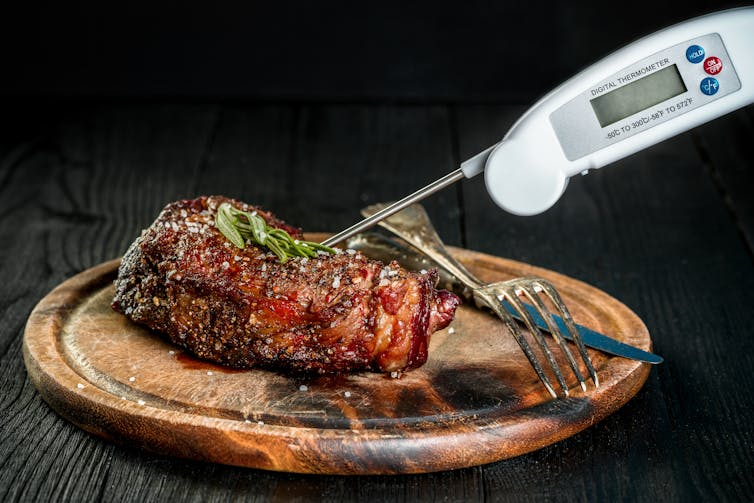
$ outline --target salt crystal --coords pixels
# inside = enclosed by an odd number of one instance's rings
[[[77,385],[78,390],[79,389],[83,389],[85,386],[83,384],[79,383]]]
[[[351,393],[350,391],[346,391],[344,394],[345,397],[347,398],[351,397]]]
[[[305,385],[300,385],[299,390],[302,391],[307,391],[308,389],[309,388]]]
[[[265,423],[262,421],[258,421],[258,426],[264,426]]]
[[[341,279],[339,275],[337,276],[335,276],[332,283],[332,288],[339,288],[340,286],[340,281]]]
[[[420,274],[424,275],[425,274],[428,272],[424,269],[421,269],[420,272]]]
[[[170,355],[174,355],[175,353],[175,351],[173,350],[169,350],[168,353]]]
[[[454,334],[455,333],[455,329],[452,327],[451,326],[448,330],[449,335],[450,334]]]
[[[391,377],[392,378],[398,378],[399,374],[397,371],[393,371],[393,373],[392,371],[390,375]]]
[[[136,402],[140,405],[145,405],[145,401],[141,399],[140,399]]]
[[[214,375],[213,374],[213,372],[211,371],[207,371],[207,375],[210,376]]]
[[[132,382],[133,382],[137,379],[133,376],[131,376],[130,378],[129,376],[129,381]]]
[[[223,261],[221,265],[224,270],[227,270],[230,266],[229,262],[227,261]]]

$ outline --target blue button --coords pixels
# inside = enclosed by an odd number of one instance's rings
[[[700,84],[700,88],[702,92],[706,95],[713,95],[717,93],[719,89],[719,84],[717,79],[711,77],[707,77],[702,80]]]
[[[686,57],[689,62],[693,63],[697,63],[701,62],[704,58],[705,52],[704,48],[698,45],[692,45],[687,48],[686,53]]]

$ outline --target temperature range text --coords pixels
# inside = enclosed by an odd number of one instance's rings
[[[637,129],[643,127],[668,115],[682,111],[693,103],[693,98],[689,97],[683,100],[662,109],[657,109],[654,111],[641,116],[621,126],[608,131],[606,134],[606,139],[613,139]]]

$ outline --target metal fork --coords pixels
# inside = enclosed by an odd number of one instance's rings
[[[382,221],[378,224],[395,234],[430,258],[439,266],[458,278],[469,291],[477,306],[490,308],[505,324],[523,351],[542,383],[555,399],[558,395],[538,358],[516,322],[505,308],[503,302],[507,301],[519,316],[543,353],[564,395],[568,397],[569,393],[565,378],[544,336],[521,298],[526,298],[536,313],[544,319],[549,331],[565,356],[572,371],[578,380],[582,389],[586,391],[586,381],[559,327],[548,310],[539,294],[541,293],[552,302],[575,344],[595,387],[599,386],[598,377],[571,315],[559,294],[552,284],[542,278],[526,277],[492,283],[484,283],[474,276],[447,251],[423,207],[417,203]],[[378,203],[362,210],[362,215],[367,217],[386,207],[387,203]]]

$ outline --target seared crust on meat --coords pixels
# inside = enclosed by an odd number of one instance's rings
[[[301,231],[287,225],[270,213],[237,201],[217,196],[174,202],[165,207],[156,220],[128,249],[120,265],[113,308],[133,320],[167,336],[172,342],[205,359],[236,368],[259,367],[308,372],[347,372],[369,369],[390,372],[418,367],[426,361],[430,334],[450,324],[460,299],[452,293],[436,290],[437,273],[433,270],[423,274],[407,271],[394,262],[386,266],[351,250],[334,255],[322,254],[315,258],[293,258],[284,263],[264,248],[252,244],[238,250],[213,226],[218,206],[226,201],[245,211],[257,211],[271,226],[285,229],[295,237],[302,237]]]

